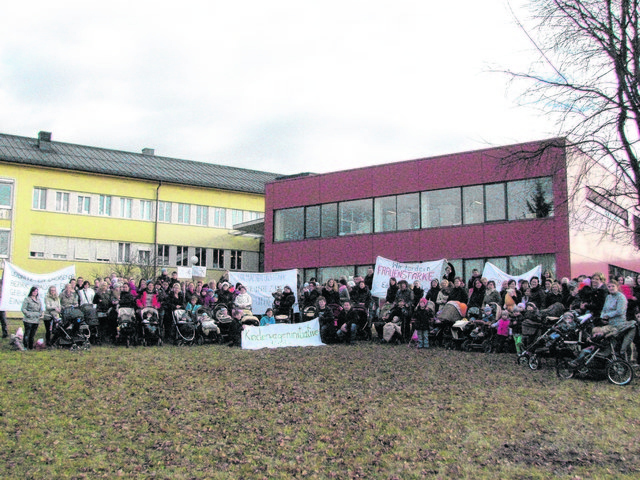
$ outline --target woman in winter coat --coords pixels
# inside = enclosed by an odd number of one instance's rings
[[[610,280],[607,284],[608,294],[605,301],[600,317],[603,320],[607,320],[609,325],[617,327],[626,321],[627,301],[626,297],[618,290],[618,282],[614,280]]]
[[[387,289],[387,291],[385,299],[386,303],[394,303],[395,301],[396,295],[399,288],[397,281],[395,277],[391,277],[389,280],[389,286]]]
[[[30,290],[28,295],[25,299],[22,304],[21,310],[23,314],[24,336],[24,346],[26,350],[32,350],[34,347],[34,342],[40,319],[43,318],[44,310],[40,300],[38,288],[34,286]]]
[[[416,308],[419,302],[424,296],[424,288],[423,290],[420,283],[417,279],[413,284],[412,290],[413,294],[413,307]]]
[[[504,302],[500,294],[496,289],[495,281],[489,280],[486,286],[485,297],[484,295],[483,305],[487,305],[491,303],[495,303],[503,307]]]
[[[428,301],[432,301],[435,305],[439,293],[440,291],[440,284],[438,280],[439,279],[433,279],[430,284],[430,287],[425,296],[426,300]]]
[[[326,283],[322,290],[322,295],[326,300],[327,304],[332,305],[340,305],[340,296],[338,288],[338,285],[334,279],[330,278]]]
[[[479,277],[474,281],[472,292],[468,302],[468,308],[475,307],[482,309],[486,290],[486,288]]]
[[[60,299],[58,295],[56,286],[49,286],[48,292],[45,298],[45,312],[43,317],[45,328],[45,341],[47,346],[50,346],[51,342],[51,332],[52,320],[60,318],[61,308]]]

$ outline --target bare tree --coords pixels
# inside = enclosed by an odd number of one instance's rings
[[[147,280],[156,278],[158,271],[157,263],[155,258],[153,252],[138,250],[133,250],[128,257],[126,262],[112,262],[106,265],[100,270],[94,270],[94,275],[98,277],[107,277],[114,271],[119,278],[127,278],[134,277]]]
[[[531,65],[529,72],[506,71],[514,78],[530,82],[522,98],[526,103],[535,105],[558,120],[559,136],[567,138],[566,146],[577,154],[569,156],[576,163],[570,166],[577,185],[589,185],[606,210],[609,205],[621,205],[632,210],[632,217],[627,223],[628,240],[640,246],[640,166],[638,159],[638,143],[640,139],[640,73],[639,0],[529,0],[534,26],[530,29],[517,20],[520,27],[532,41],[540,55],[539,61]],[[611,219],[603,217],[598,221],[598,228],[615,235],[620,233],[620,222],[614,211]],[[596,182],[586,180],[593,166],[605,172]],[[591,218],[578,219],[585,225],[591,223]]]

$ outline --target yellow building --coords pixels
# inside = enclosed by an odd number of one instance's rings
[[[190,266],[192,256],[198,257],[198,265],[207,267],[207,279],[218,279],[224,270],[261,271],[260,235],[239,235],[233,226],[262,218],[264,214],[264,185],[278,176],[271,173],[157,156],[151,148],[139,154],[51,141],[51,133],[41,131],[37,139],[0,134],[0,258],[34,273],[51,272],[72,264],[76,265],[76,274],[87,279],[107,275],[115,269],[122,271],[128,267],[141,274],[167,267],[170,271],[182,266]]]

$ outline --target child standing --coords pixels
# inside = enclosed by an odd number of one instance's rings
[[[504,309],[501,313],[501,318],[493,325],[497,327],[496,342],[496,349],[497,353],[501,353],[508,338],[510,334],[510,325],[511,323],[508,310]]]
[[[522,332],[522,322],[521,307],[516,305],[513,309],[510,324],[510,326],[514,341],[517,355],[519,356],[524,350]]]
[[[417,349],[429,348],[428,335],[430,325],[434,317],[435,306],[432,302],[428,302],[426,298],[421,298],[418,303],[418,305],[413,315],[413,319],[414,327],[416,331],[418,339]]]

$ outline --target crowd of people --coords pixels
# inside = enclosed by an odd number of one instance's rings
[[[529,341],[522,333],[523,320],[539,317],[548,308],[557,313],[572,311],[579,315],[590,313],[598,322],[613,325],[639,318],[640,276],[608,279],[600,272],[571,279],[555,279],[548,270],[539,278],[535,276],[527,280],[506,280],[498,288],[494,281],[483,278],[476,269],[467,281],[456,275],[452,265],[448,263],[443,278],[432,280],[428,285],[391,278],[384,299],[372,296],[374,269],[370,267],[366,276],[330,278],[323,284],[312,278],[301,285],[297,293],[300,315],[295,317],[292,310],[297,297],[288,285],[273,293],[273,306],[266,311],[258,323],[263,326],[309,318],[319,318],[322,341],[352,343],[358,336],[358,329],[366,325],[379,339],[388,343],[415,340],[418,348],[429,348],[429,335],[447,305],[453,303],[465,306],[462,316],[473,311],[476,321],[491,325],[502,344],[511,341],[519,354]],[[216,281],[180,282],[177,273],[163,269],[160,276],[152,280],[120,279],[114,273],[110,277],[94,279],[93,283],[82,278],[72,279],[59,294],[52,285],[41,302],[39,290],[34,286],[22,304],[25,349],[33,349],[39,323],[43,322],[45,329],[45,345],[50,345],[52,321],[59,318],[63,308],[91,304],[101,314],[106,339],[117,342],[117,311],[121,306],[140,310],[150,307],[159,312],[165,338],[172,336],[172,313],[180,308],[193,313],[201,306],[211,310],[217,305],[224,305],[234,318],[242,319],[243,312],[251,312],[253,299],[244,284],[229,284],[228,272]],[[309,317],[303,316],[310,309]],[[237,337],[233,344],[240,344]]]
[[[176,271],[169,275],[166,269],[162,269],[161,275],[151,280],[128,278],[118,278],[114,272],[108,277],[94,279],[93,283],[80,277],[70,280],[60,293],[55,286],[49,287],[41,300],[42,294],[37,287],[32,287],[23,302],[21,310],[23,315],[23,343],[26,350],[34,349],[36,336],[40,323],[44,323],[44,346],[50,346],[53,321],[60,319],[64,308],[90,305],[97,311],[105,339],[115,343],[118,339],[117,319],[119,308],[132,308],[138,312],[150,307],[156,310],[163,325],[163,335],[166,340],[174,334],[172,327],[173,311],[184,310],[189,313],[193,313],[201,306],[212,308],[217,305],[224,305],[232,318],[241,316],[243,311],[251,310],[251,297],[242,284],[231,285],[228,280],[228,271],[217,281],[180,282]],[[269,318],[266,314],[265,324],[269,322]]]

